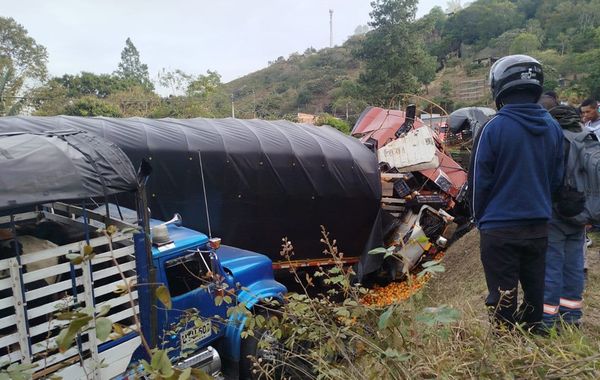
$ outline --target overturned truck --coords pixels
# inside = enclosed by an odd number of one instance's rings
[[[369,107],[360,116],[352,131],[352,135],[360,140],[376,154],[381,174],[382,203],[379,221],[383,237],[385,249],[379,250],[386,255],[369,255],[363,265],[367,272],[375,273],[380,267],[391,280],[401,278],[420,262],[427,253],[432,258],[454,238],[469,228],[469,215],[465,200],[467,189],[467,173],[451,156],[438,133],[416,117],[416,106],[409,106],[406,111]]]
[[[136,166],[144,159],[151,161],[154,171],[147,185],[150,206],[154,218],[166,220],[176,212],[181,213],[185,226],[220,236],[225,243],[264,253],[272,258],[276,269],[287,267],[291,263],[279,255],[282,238],[287,237],[293,242],[296,253],[291,264],[302,266],[316,266],[328,263],[320,239],[320,225],[324,226],[337,241],[347,263],[356,263],[369,249],[383,245],[380,218],[381,185],[377,159],[361,142],[327,126],[319,127],[282,121],[223,119],[194,119],[92,118],[58,116],[54,117],[0,117],[0,133],[8,131],[40,132],[62,130],[82,130],[101,136],[118,145]],[[129,206],[132,200],[122,196],[114,196],[113,203]],[[359,265],[360,274],[377,269]]]

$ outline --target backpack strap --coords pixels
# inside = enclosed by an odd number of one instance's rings
[[[564,139],[563,156],[563,165],[564,170],[563,177],[563,186],[569,186],[571,185],[570,180],[571,176],[567,173],[570,172],[567,170],[568,166],[569,157],[571,146],[571,141],[563,134],[564,135]]]

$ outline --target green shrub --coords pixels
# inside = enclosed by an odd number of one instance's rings
[[[329,114],[322,114],[317,117],[316,125],[319,126],[324,125],[328,125],[346,134],[350,134],[350,126],[344,121]]]

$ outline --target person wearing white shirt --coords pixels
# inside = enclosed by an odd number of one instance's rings
[[[581,106],[581,110],[582,120],[586,129],[590,131],[595,133],[600,141],[600,113],[598,110],[598,103],[595,99],[588,98],[582,102]]]

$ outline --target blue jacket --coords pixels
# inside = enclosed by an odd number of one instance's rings
[[[493,119],[484,126],[475,141],[469,177],[469,186],[471,190],[471,200],[472,214],[480,230],[513,227],[547,222],[551,218],[552,208],[552,195],[561,186],[563,175],[563,134],[559,125],[542,106],[535,104],[510,104],[503,106]]]

